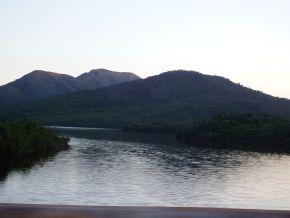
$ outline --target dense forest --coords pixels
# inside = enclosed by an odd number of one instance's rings
[[[4,117],[11,120],[21,120],[25,118],[33,119],[38,122],[45,125],[81,126],[96,127],[122,127],[135,125],[144,126],[169,126],[188,125],[222,111],[229,113],[253,113],[257,114],[261,113],[290,118],[290,100],[278,98],[242,86],[222,77],[205,75],[197,72],[180,70],[168,72],[159,75],[94,90],[82,91],[44,99],[38,101],[15,105],[0,109],[0,113]]]
[[[8,170],[15,168],[21,168],[21,166],[30,165],[35,161],[49,156],[54,154],[57,152],[68,148],[68,140],[69,139],[57,136],[52,130],[42,127],[32,122],[28,121],[24,121],[20,123],[12,123],[1,120],[0,123],[0,178]]]
[[[41,154],[45,154],[61,150],[67,148],[67,142],[68,142],[66,138],[59,137],[51,130],[40,126],[32,122],[28,121],[24,121],[20,123],[9,123],[4,121],[0,121],[0,153],[1,159],[5,158],[28,157],[35,155]]]
[[[176,135],[178,139],[195,145],[211,146],[234,149],[236,148],[257,150],[290,151],[290,121],[282,118],[266,115],[244,114],[228,114],[222,113],[214,116],[212,118],[203,120],[194,124],[185,131],[180,132]]]

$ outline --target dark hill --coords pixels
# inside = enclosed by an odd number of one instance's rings
[[[0,87],[0,98],[2,105],[8,104],[12,104],[46,97],[59,94],[63,94],[69,92],[80,90],[80,86],[75,78],[67,75],[37,70],[30,73],[17,80],[6,85]]]
[[[43,123],[54,125],[102,126],[113,127],[121,127],[135,123],[144,124],[172,125],[189,123],[222,111],[234,113],[262,113],[276,115],[284,117],[290,117],[290,101],[285,99],[276,98],[242,86],[222,77],[205,75],[196,72],[188,71],[172,71],[145,79],[116,85],[91,91],[82,91],[77,93],[73,93],[42,100],[33,104],[22,105],[9,110],[9,113],[3,113],[3,115],[17,119],[28,118],[32,118]]]
[[[94,89],[115,84],[135,80],[140,78],[136,75],[131,73],[122,73],[110,71],[103,69],[93,70],[88,73],[85,73],[80,76],[76,78],[68,75],[38,70],[32,72],[15,81],[8,84],[0,87],[0,100],[2,104],[1,106],[5,105],[18,103],[62,94],[72,92],[88,89]]]

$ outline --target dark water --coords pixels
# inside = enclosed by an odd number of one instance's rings
[[[173,135],[136,133],[121,132],[117,130],[67,129],[61,129],[60,134],[71,137],[71,149],[63,152],[47,160],[43,161],[24,171],[12,171],[4,180],[0,181],[0,202],[51,204],[118,205],[144,205],[222,207],[278,209],[290,209],[290,156],[286,155],[209,149],[204,149],[196,147],[177,144]]]

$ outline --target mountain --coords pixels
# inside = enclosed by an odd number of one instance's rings
[[[113,85],[118,83],[131,81],[133,80],[140,79],[137,75],[130,73],[121,73],[107,70],[103,69],[96,69],[98,70],[93,70],[88,73],[85,73],[76,78],[68,75],[38,70],[32,72],[15,81],[8,84],[0,87],[0,100],[2,105],[12,104],[39,99],[51,96],[88,89],[96,89],[102,87]]]
[[[107,127],[122,127],[133,124],[152,125],[173,125],[190,123],[210,116],[219,112],[246,113],[261,113],[274,115],[284,117],[290,117],[290,100],[278,98],[242,86],[222,77],[205,75],[197,72],[180,70],[178,71],[172,71],[144,79],[116,85],[95,90],[82,91],[49,98],[41,100],[32,104],[27,104],[19,105],[2,112],[2,116],[15,119],[32,118],[35,120],[48,125],[65,125],[84,126]]]
[[[80,90],[80,86],[75,78],[67,75],[37,70],[30,73],[17,80],[6,85],[0,87],[0,99],[2,104],[11,104],[15,103],[22,102],[34,99],[42,98],[54,95],[61,94],[78,90]]]
[[[95,89],[97,88],[109,86],[115,84],[131,81],[136,80],[141,78],[132,73],[124,72],[117,72],[111,71],[104,69],[96,69],[98,70],[93,70],[87,73],[85,73],[76,78],[78,79],[76,80],[80,81],[83,86],[87,89]]]

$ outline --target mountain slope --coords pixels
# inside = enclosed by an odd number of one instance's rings
[[[115,84],[135,80],[140,78],[136,75],[131,73],[122,73],[110,71],[103,69],[99,69],[97,70],[93,70],[88,73],[85,73],[80,76],[76,78],[68,75],[55,73],[44,71],[37,70],[30,73],[17,80],[6,85],[0,87],[0,100],[2,105],[13,104],[33,100],[66,93],[79,91],[80,90],[90,89],[94,89]]]
[[[54,125],[102,126],[119,127],[134,123],[147,124],[155,123],[160,124],[172,125],[180,123],[187,123],[211,116],[213,114],[219,111],[241,113],[263,113],[276,115],[286,117],[290,117],[290,101],[285,99],[276,98],[250,89],[234,83],[227,79],[221,77],[204,75],[196,72],[182,71],[172,71],[155,76],[142,80],[138,80],[99,89],[98,90],[77,92],[42,100],[33,104],[22,105],[10,110],[2,115],[16,119],[27,118],[32,118],[43,123]]]

